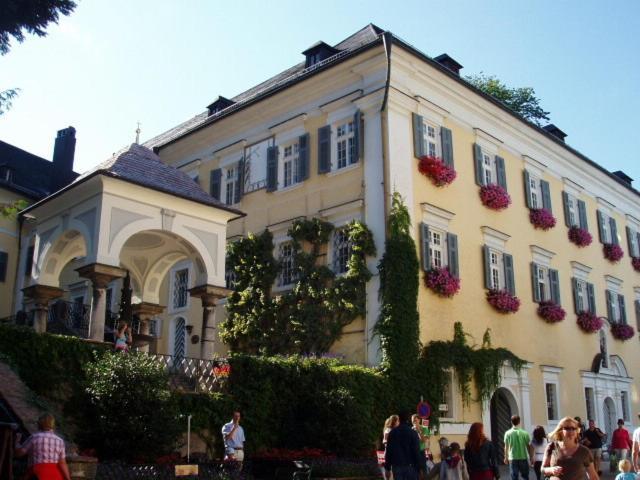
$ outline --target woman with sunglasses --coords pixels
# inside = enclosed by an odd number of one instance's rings
[[[589,449],[578,443],[579,435],[579,424],[572,417],[565,417],[559,422],[557,427],[550,435],[551,442],[546,448],[541,469],[543,474],[554,480],[584,480],[588,476],[589,480],[598,480],[598,475],[594,467],[593,458]]]

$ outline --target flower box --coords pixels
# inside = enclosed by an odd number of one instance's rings
[[[629,339],[634,336],[635,332],[632,326],[624,324],[615,323],[611,325],[611,333],[614,338],[624,341]]]
[[[515,296],[505,290],[498,290],[492,289],[487,292],[486,296],[488,303],[501,313],[514,313],[518,311],[520,306],[520,300]]]
[[[451,274],[446,267],[440,268],[433,268],[425,273],[425,283],[427,287],[440,296],[445,297],[451,297],[459,291],[460,287],[460,279]]]
[[[618,262],[624,255],[622,248],[618,245],[609,243],[610,244],[604,244],[603,249],[604,257],[611,262],[614,263]]]
[[[434,156],[423,156],[419,158],[418,168],[421,173],[431,179],[431,180],[436,186],[440,187],[448,185],[454,181],[457,175],[456,171],[451,167],[443,162],[443,160]]]
[[[536,229],[548,230],[552,228],[556,225],[556,220],[552,213],[548,210],[544,208],[539,209],[531,209],[529,216],[530,221]]]
[[[571,226],[568,232],[568,237],[570,241],[579,247],[586,247],[592,243],[592,237],[590,233],[585,229],[575,226]]]
[[[640,257],[632,257],[632,261],[631,262],[634,269],[636,271],[640,272]]]
[[[603,320],[599,317],[592,313],[587,311],[583,311],[578,314],[577,321],[578,326],[586,333],[592,333],[596,332],[600,330],[603,324]]]
[[[543,301],[539,303],[537,311],[538,315],[542,318],[548,323],[556,323],[561,321],[565,318],[566,314],[565,310],[559,305],[551,301]]]
[[[502,210],[508,207],[511,203],[511,199],[507,191],[499,185],[493,184],[491,185],[485,185],[480,188],[480,197],[483,205],[494,210]]]

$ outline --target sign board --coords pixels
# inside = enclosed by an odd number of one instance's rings
[[[416,410],[417,415],[422,419],[425,418],[429,418],[429,417],[431,413],[431,407],[428,402],[422,401],[417,405]]]
[[[439,404],[439,411],[444,412],[448,412],[448,404]]]
[[[198,475],[199,474],[198,469],[198,465],[194,465],[189,464],[185,465],[175,465],[175,475],[176,477],[183,476]]]

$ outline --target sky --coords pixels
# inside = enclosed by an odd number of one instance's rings
[[[43,38],[28,35],[23,43],[12,42],[10,53],[0,57],[0,89],[21,88],[11,110],[0,116],[0,139],[44,158],[51,159],[56,131],[72,124],[77,131],[75,171],[86,171],[135,139],[135,131],[140,121],[142,142],[205,110],[219,94],[229,98],[303,60],[301,52],[320,39],[333,45],[370,23],[390,31],[431,57],[446,52],[464,66],[462,75],[484,73],[496,76],[511,87],[533,87],[554,124],[567,133],[567,143],[611,171],[622,170],[640,183],[640,150],[637,139],[640,132],[640,0],[614,0],[606,3],[590,0],[489,0],[405,1],[351,0],[312,2],[281,0],[262,1],[176,0],[79,0],[75,11],[47,29],[48,35]]]

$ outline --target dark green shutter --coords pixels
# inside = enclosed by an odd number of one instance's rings
[[[497,183],[507,192],[506,172],[504,159],[501,157],[496,155],[495,158],[496,173],[497,179]]]
[[[510,254],[503,253],[503,259],[505,275],[505,285],[506,289],[510,294],[514,295],[516,294],[515,285],[514,271],[513,258]]]
[[[611,238],[612,244],[617,245],[619,244],[619,241],[617,233],[617,226],[616,221],[613,217],[609,217],[610,229]]]
[[[625,324],[627,324],[626,308],[624,300],[624,296],[620,294],[618,294],[617,298],[619,306],[620,316],[620,323]]]
[[[640,258],[640,232],[636,232],[637,246],[638,244],[637,256],[639,256]]]
[[[533,299],[534,303],[538,303],[542,300],[542,296],[540,290],[540,286],[538,280],[538,267],[535,262],[531,262],[531,273],[532,283]]]
[[[234,198],[234,203],[239,203],[241,199],[244,192],[244,181],[245,177],[244,173],[245,167],[245,161],[243,157],[238,163],[238,174],[237,181],[235,185]]]
[[[474,156],[475,176],[475,180],[477,185],[482,186],[485,184],[485,178],[483,172],[483,161],[482,150],[479,144],[474,144]]]
[[[419,158],[426,154],[425,153],[424,134],[425,128],[423,120],[423,117],[415,113],[412,114],[413,124],[414,146],[414,157]]]
[[[571,280],[574,305],[574,310],[576,314],[582,313],[580,311],[580,307],[578,301],[578,280],[574,277],[573,276]],[[585,299],[583,300],[587,300],[589,299]]]
[[[328,173],[331,169],[331,127],[329,125],[318,128],[318,174]]]
[[[597,217],[598,227],[599,239],[601,243],[605,243],[603,225],[604,227],[604,218],[602,212],[599,210],[597,210]]]
[[[636,300],[634,303],[635,309],[637,326],[637,330],[640,331],[640,300]]]
[[[452,140],[452,131],[444,127],[440,128],[441,141],[442,155],[442,159],[444,163],[452,168],[454,167],[453,147]]]
[[[210,171],[210,195],[217,200],[220,200],[221,196],[221,186],[222,170],[220,168]]]
[[[596,304],[595,300],[594,287],[592,283],[586,283],[588,302],[588,311],[593,314],[595,315],[596,313]]]
[[[632,257],[638,256],[636,254],[635,248],[633,246],[632,239],[635,234],[635,232],[633,232],[629,226],[625,226],[627,238],[629,255]]]
[[[564,191],[562,192],[563,206],[565,221],[565,225],[570,228],[572,226],[570,218],[569,199],[568,193]]]
[[[549,269],[550,296],[552,302],[558,305],[561,305],[560,289],[559,282],[559,274],[557,270],[553,269]]]
[[[298,155],[298,176],[297,181],[303,181],[309,178],[309,169],[310,171],[309,162],[309,143],[310,137],[308,133],[300,136],[298,142],[299,146]]]
[[[430,270],[429,245],[429,229],[427,224],[421,222],[421,241],[422,263],[422,267],[424,271]]]
[[[525,191],[525,201],[526,205],[530,210],[532,207],[532,203],[530,183],[530,176],[529,172],[525,169],[523,172],[524,183]]]
[[[587,219],[586,206],[585,202],[581,200],[577,200],[578,211],[579,219],[579,224],[580,228],[581,228],[588,231],[588,223]]]
[[[0,251],[0,282],[5,282],[8,265],[8,253],[6,252]]]
[[[613,292],[607,289],[605,292],[606,296],[607,317],[610,323],[615,323],[616,320],[613,317],[613,308],[614,296]]]
[[[543,208],[552,213],[552,206],[549,182],[540,179],[540,184],[542,199]]]
[[[448,269],[450,273],[456,277],[459,277],[458,247],[457,235],[451,233],[447,233],[447,245],[448,265]]]
[[[485,289],[492,289],[491,275],[490,260],[490,251],[489,247],[485,245],[483,248],[484,271],[485,285]]]
[[[362,130],[362,115],[359,109],[354,115],[354,132],[355,154],[355,158],[353,163],[357,163],[361,158],[363,154],[363,142],[364,136]]]
[[[271,146],[267,148],[267,171],[266,188],[267,192],[272,192],[277,190],[278,180],[278,146]]]

